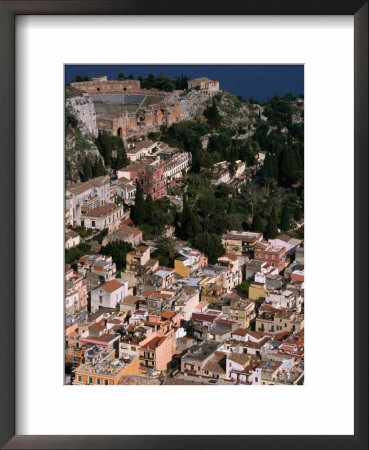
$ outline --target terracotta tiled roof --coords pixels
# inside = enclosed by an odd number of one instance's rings
[[[102,331],[106,328],[105,327],[102,323],[95,323],[91,325],[90,324],[89,328],[94,330],[97,331]]]
[[[239,353],[234,353],[230,355],[229,354],[228,359],[237,363],[244,366],[244,365],[248,364],[251,358],[251,356],[247,354],[243,353],[237,354]]]
[[[172,311],[168,310],[164,310],[163,312],[162,310],[161,317],[162,317],[166,319],[170,319],[174,317],[176,313]]]
[[[233,335],[246,336],[248,334],[249,330],[241,328],[239,328],[232,332]]]
[[[102,217],[109,214],[118,209],[121,207],[115,204],[106,204],[92,209],[85,214],[88,217]]]
[[[111,293],[122,287],[122,284],[116,280],[112,280],[100,286],[99,287],[103,289],[107,292]]]
[[[141,347],[143,348],[147,348],[153,350],[155,349],[164,342],[166,338],[161,337],[157,336],[158,337],[155,337],[147,343],[146,344]]]
[[[235,254],[230,252],[231,253],[227,253],[224,255],[222,255],[220,259],[225,257],[226,258],[233,260],[231,261],[236,261],[238,259],[236,255]]]

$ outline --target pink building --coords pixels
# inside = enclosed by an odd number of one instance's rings
[[[73,314],[82,310],[86,309],[87,305],[87,285],[85,281],[81,275],[75,272],[67,266],[65,274],[65,288],[66,310],[67,314]]]
[[[157,370],[167,370],[172,359],[175,346],[175,335],[171,322],[167,321],[162,323],[159,330],[155,331],[148,330],[146,339],[140,342],[140,348],[139,350],[140,366],[150,368]]]
[[[284,247],[275,246],[268,242],[261,243],[257,243],[254,248],[254,260],[264,261],[270,263],[272,267],[276,267],[278,270],[278,274],[284,270],[286,263],[286,248]]]
[[[304,270],[296,270],[292,272],[291,277],[291,283],[293,284],[296,282],[304,282]]]
[[[135,183],[138,183],[142,185],[143,191],[146,195],[150,194],[154,200],[162,198],[166,196],[166,191],[164,177],[164,166],[161,165],[157,166],[151,165],[147,163],[138,163],[127,166],[118,172],[118,177],[122,177],[126,178]]]

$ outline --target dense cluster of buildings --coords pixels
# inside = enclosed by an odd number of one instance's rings
[[[126,151],[131,163],[118,171],[115,179],[103,176],[70,186],[66,191],[65,214],[65,246],[67,251],[87,240],[91,243],[89,252],[78,258],[77,263],[65,266],[65,360],[69,383],[79,385],[156,384],[213,384],[279,385],[302,384],[304,379],[304,252],[303,241],[282,234],[268,241],[262,233],[240,230],[229,230],[221,236],[224,252],[214,264],[209,264],[208,255],[175,238],[175,253],[169,267],[162,267],[154,255],[156,243],[144,240],[142,231],[134,227],[129,215],[129,207],[134,204],[137,186],[142,186],[144,195],[151,195],[154,200],[165,197],[172,182],[180,181],[192,162],[189,154],[160,142],[146,139],[131,141]],[[137,95],[142,94],[139,82],[134,80],[109,81],[102,76],[87,82],[74,84],[96,99],[107,101],[115,96]],[[220,162],[213,168],[215,184],[225,183],[237,190],[246,182],[246,164],[237,160],[231,169],[228,162]],[[126,270],[118,271],[113,257],[101,254],[101,247],[116,240],[132,243],[133,250],[126,253]],[[131,125],[123,125],[123,120],[131,120],[130,114],[118,111],[117,118],[101,118],[99,128],[103,124],[110,133],[126,136]],[[189,81],[189,89],[215,91],[219,89],[218,81],[200,78]],[[140,132],[149,130],[147,115],[143,120],[135,115],[135,121],[141,121]],[[159,109],[152,108],[152,114],[165,116],[165,100]],[[89,231],[88,237],[81,237],[80,228]],[[99,242],[93,240],[105,230]]]
[[[114,385],[119,384],[236,384],[261,385],[303,383],[304,372],[304,250],[301,241],[282,234],[272,241],[265,241],[261,233],[231,230],[221,237],[226,252],[213,264],[209,264],[206,255],[178,240],[172,267],[163,267],[151,254],[155,248],[154,243],[144,242],[141,233],[134,243],[134,250],[126,253],[126,270],[118,274],[112,258],[99,254],[98,248],[79,258],[76,268],[66,265],[65,278],[66,290],[65,355],[66,365],[71,371],[72,384]],[[127,228],[140,232],[129,225],[130,220],[119,221],[122,237]],[[247,279],[248,293],[238,288]],[[103,180],[94,181],[85,185],[100,186]],[[116,229],[106,237],[116,234]]]

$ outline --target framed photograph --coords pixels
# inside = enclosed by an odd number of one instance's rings
[[[367,334],[368,136],[368,2],[346,0],[339,2],[278,1],[184,4],[113,1],[0,1],[1,101],[1,174],[3,203],[7,206],[2,222],[2,237],[4,286],[1,304],[2,368],[0,437],[3,448],[348,448],[367,449]]]

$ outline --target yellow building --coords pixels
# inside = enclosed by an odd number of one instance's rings
[[[253,300],[257,300],[260,298],[266,298],[269,294],[269,292],[266,287],[265,283],[252,282],[250,285],[249,290],[249,298]]]
[[[188,259],[183,256],[179,256],[174,259],[174,271],[183,277],[186,278],[190,276],[190,267],[188,264]]]
[[[138,247],[137,246],[136,250],[130,252],[126,254],[126,269],[129,271],[141,266],[143,266],[149,261],[150,257],[150,248],[147,246],[142,245]]]
[[[247,299],[241,299],[240,297],[236,297],[231,299],[230,304],[230,320],[236,322],[243,328],[250,328],[252,320],[256,317],[255,310],[255,303]]]
[[[225,288],[216,284],[208,284],[202,288],[201,291],[201,301],[205,301],[208,303],[220,303],[224,296],[226,295],[227,291]]]
[[[139,360],[138,356],[124,355],[122,359],[118,359],[111,357],[116,352],[112,352],[108,357],[95,363],[95,364],[89,362],[79,367],[75,371],[75,378],[73,382],[74,385],[117,385],[120,379],[124,375],[141,375]]]

